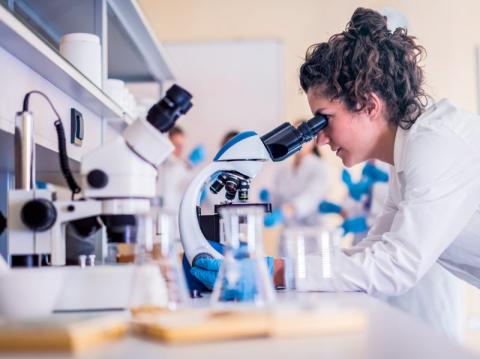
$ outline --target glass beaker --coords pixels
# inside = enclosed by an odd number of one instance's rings
[[[189,298],[187,292],[185,280],[179,261],[179,255],[173,239],[174,227],[174,219],[172,215],[164,212],[152,213],[155,218],[153,227],[153,231],[140,231],[135,252],[135,261],[136,265],[130,303],[131,310],[137,313],[146,312],[164,309],[175,310],[180,306],[188,304]],[[148,225],[143,228],[150,228]]]
[[[309,291],[317,289],[320,281],[323,287],[330,287],[334,292],[338,290],[337,282],[338,266],[338,257],[340,250],[341,231],[338,229],[328,229],[325,227],[296,227],[286,229],[283,234],[282,239],[282,247],[280,250],[284,257],[285,265],[285,288],[300,291]]]
[[[267,305],[273,302],[275,298],[272,279],[268,271],[263,249],[263,226],[264,210],[263,206],[249,205],[230,205],[219,208],[224,233],[225,249],[224,258],[217,277],[211,299],[214,304],[223,304],[227,302],[238,302],[249,303],[259,306]]]

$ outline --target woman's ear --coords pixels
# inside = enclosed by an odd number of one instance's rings
[[[369,99],[364,109],[371,119],[375,119],[379,117],[383,110],[383,102],[378,96],[378,95],[373,92],[369,95]]]

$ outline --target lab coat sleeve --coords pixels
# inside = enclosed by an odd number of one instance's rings
[[[398,209],[393,200],[391,195],[392,191],[389,189],[394,185],[392,180],[390,179],[388,184],[389,190],[384,203],[382,210],[375,219],[372,226],[368,232],[366,237],[354,246],[350,248],[345,249],[344,252],[349,255],[352,255],[356,253],[364,250],[364,249],[373,245],[375,241],[381,241],[383,233],[388,232],[391,227],[396,213]],[[391,174],[389,178],[392,178]]]
[[[300,195],[291,198],[290,201],[291,205],[295,208],[295,216],[298,220],[317,212],[318,206],[320,202],[325,196],[328,185],[327,171],[326,164],[322,161],[318,163],[315,163],[315,167],[310,169],[308,174],[309,178],[307,185],[303,189]]]
[[[361,290],[372,294],[399,295],[409,290],[429,269],[469,222],[480,204],[480,154],[474,152],[459,138],[447,131],[425,130],[412,136],[405,147],[403,171],[398,172],[394,184],[399,187],[402,194],[390,226],[380,237],[373,236],[364,243],[361,250],[351,254],[341,253],[338,259],[338,275],[335,288],[342,290]],[[331,285],[314,276],[310,280],[317,281],[316,290],[334,290]],[[377,227],[380,233],[388,227],[388,216],[383,227]]]

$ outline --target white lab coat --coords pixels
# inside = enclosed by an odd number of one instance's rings
[[[403,295],[396,296],[392,296],[384,298],[389,304],[421,320],[440,332],[458,340],[462,339],[462,334],[464,314],[463,305],[464,305],[463,286],[460,279],[458,279],[436,262],[432,267],[420,280],[417,284]],[[378,182],[373,185],[369,216],[369,223],[374,221],[377,216],[382,212],[385,201],[388,195],[388,184],[384,182]],[[382,162],[376,161],[375,166],[386,172],[390,172],[391,166]]]
[[[175,237],[179,239],[178,215],[182,198],[192,178],[192,172],[185,161],[175,156],[169,156],[158,169],[157,186],[157,194],[161,199],[161,205],[163,210],[169,213],[174,217],[175,225]]]
[[[272,204],[273,208],[277,208],[287,203],[293,206],[294,210],[294,215],[287,225],[304,225],[313,224],[318,218],[318,206],[322,199],[324,199],[328,186],[327,166],[324,160],[313,154],[307,154],[296,168],[292,165],[291,160],[287,163],[277,169],[274,176],[272,188],[269,188],[271,195]]]
[[[476,115],[459,110],[446,100],[442,100],[428,109],[409,130],[397,129],[394,148],[394,166],[390,174],[389,193],[383,210],[365,239],[356,246],[344,251],[339,257],[339,276],[336,286],[345,291],[365,291],[369,293],[391,296],[403,294],[413,287],[437,262],[452,273],[475,286],[480,287],[480,118]],[[312,275],[309,279],[311,288],[318,290],[335,290],[332,285],[323,281],[320,276]],[[318,265],[314,256],[307,259],[309,265]]]

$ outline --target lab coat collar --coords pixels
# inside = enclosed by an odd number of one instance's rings
[[[403,171],[404,167],[405,145],[406,139],[408,134],[407,130],[402,129],[401,127],[397,127],[395,138],[394,147],[394,168],[397,173]]]
[[[397,173],[402,172],[405,166],[405,154],[406,150],[405,145],[409,134],[415,131],[417,124],[422,118],[426,118],[431,117],[434,112],[440,115],[439,112],[443,112],[453,107],[447,99],[443,99],[429,106],[423,114],[419,117],[415,123],[409,130],[405,130],[398,126],[397,128],[394,145],[394,168]]]

